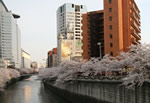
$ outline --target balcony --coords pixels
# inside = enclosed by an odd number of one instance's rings
[[[137,24],[137,23],[134,22],[136,21],[131,20],[131,25],[139,32],[137,33],[141,33],[141,30]]]
[[[137,33],[136,32],[134,29],[131,29],[131,34],[136,38],[139,40],[141,40],[141,36]]]
[[[130,4],[130,8],[134,11],[133,4],[134,3]]]
[[[139,22],[139,18],[137,18],[136,14],[134,13],[136,12],[132,13],[131,17],[133,18],[133,21],[134,19],[136,23],[140,26],[142,24]]]
[[[139,26],[141,26],[141,22],[139,20],[135,19],[136,24]]]
[[[139,13],[138,12],[134,12],[137,18],[140,19],[141,17]]]
[[[139,12],[138,15],[140,17],[141,17]]]
[[[141,33],[141,29],[139,27],[136,22],[134,22],[134,26],[135,26],[137,31],[140,33]]]
[[[130,4],[130,6],[131,10],[135,12],[138,18],[140,19],[141,16],[140,15],[134,4]]]
[[[132,43],[134,44],[138,44],[138,42],[136,42],[136,39],[132,37],[131,40]]]
[[[132,19],[135,19],[133,15],[133,11],[130,11],[130,17],[132,17]]]
[[[140,19],[138,22],[141,24],[141,23]]]

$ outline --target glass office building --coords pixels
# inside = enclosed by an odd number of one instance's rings
[[[81,22],[82,18],[82,14],[86,13],[87,11],[87,9],[85,5],[77,5],[69,3],[67,3],[63,5],[58,8],[57,13],[57,35],[59,39],[60,33],[63,37],[63,40],[67,41],[68,40],[72,40],[71,47],[71,53],[69,54],[71,58],[69,59],[81,59],[82,57],[82,47],[81,49],[82,45],[82,24]],[[58,57],[59,61],[62,61],[61,57],[62,57],[61,49],[60,47],[61,44],[58,39]]]

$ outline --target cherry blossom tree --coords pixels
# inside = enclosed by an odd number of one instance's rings
[[[94,71],[96,73],[104,71],[106,72],[110,72],[118,70],[118,71],[122,72],[126,72],[126,77],[121,80],[123,80],[123,84],[127,86],[128,87],[132,87],[137,84],[140,85],[141,85],[145,82],[143,81],[149,81],[150,79],[150,44],[139,44],[141,45],[132,46],[130,47],[130,51],[125,53],[126,52],[122,52],[116,57],[112,57],[109,55],[105,55],[102,59],[100,58],[93,58],[90,60],[86,62],[82,62],[68,61],[63,62],[59,65],[56,67],[49,68],[41,70],[39,74],[39,77],[42,79],[47,79],[51,80],[51,79],[55,80],[56,83],[64,83],[67,81],[72,80],[74,79],[76,75],[75,74],[79,72],[83,72],[85,74],[89,74],[89,73]]]
[[[2,91],[7,82],[9,82],[11,79],[20,77],[20,74],[17,70],[13,69],[8,69],[0,68],[0,91]]]
[[[127,53],[122,53],[120,57],[123,58],[120,61],[122,65],[125,65],[129,67],[130,68],[131,68],[129,72],[128,70],[128,74],[126,78],[124,78],[124,84],[127,85],[129,86],[127,87],[132,87],[136,84],[141,85],[145,82],[143,81],[149,81],[150,79],[150,44],[145,44],[141,45],[142,44],[135,46],[131,46],[130,49],[131,50]]]

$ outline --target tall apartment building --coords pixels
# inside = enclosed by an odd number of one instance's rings
[[[103,51],[104,48],[104,54],[109,54],[113,56],[117,56],[121,51],[125,51],[125,52],[129,50],[128,46],[140,44],[141,37],[140,34],[141,33],[140,26],[141,26],[140,19],[140,9],[139,11],[137,4],[136,6],[135,0],[104,0],[104,12],[103,10],[104,16],[104,24],[103,23],[100,25],[104,25],[104,46],[103,43],[102,45],[101,38],[99,38],[100,45],[99,46],[99,54],[103,55],[101,51]],[[88,31],[93,28],[88,28],[87,24],[89,25],[93,24],[89,21],[86,21],[89,23],[84,23],[84,18],[83,19],[83,28],[86,28],[87,28],[87,31]],[[88,55],[86,50],[85,47],[86,46],[82,46],[84,47],[83,53],[84,59],[87,59],[87,56],[84,56],[85,54]],[[83,38],[83,42],[86,41],[86,34],[87,35],[89,35],[85,32],[84,31],[82,35],[85,35]],[[95,21],[100,19],[101,18],[93,19],[93,22],[97,22]],[[89,38],[88,43],[91,44],[92,44],[92,40],[91,42]],[[87,13],[87,15],[91,16],[93,14]],[[93,56],[89,55],[88,59],[89,59]],[[99,35],[101,35],[100,32]],[[86,45],[88,44],[83,44]],[[84,15],[82,16],[84,17]],[[87,19],[86,17],[85,19]],[[100,27],[99,29],[101,29]],[[97,57],[96,55],[95,57]],[[98,42],[97,43],[98,45]]]
[[[1,0],[0,3],[0,59],[4,61],[8,61],[6,62],[8,63],[16,68],[20,68],[21,66],[21,53],[20,32],[19,28],[17,24],[17,19],[21,17],[20,16],[12,13],[10,10],[9,12],[3,1]]]
[[[62,45],[62,44],[59,39],[61,35],[62,37],[63,35],[62,39],[65,40],[66,43],[68,39],[69,40],[72,41],[70,45],[71,49],[71,53],[65,56],[70,56],[71,54],[72,59],[81,59],[82,57],[82,41],[81,43],[82,39],[82,31],[81,26],[82,28],[82,21],[81,23],[82,18],[82,14],[86,13],[87,9],[86,11],[86,6],[84,5],[77,5],[69,3],[67,3],[63,5],[58,8],[57,13],[57,25],[58,47],[58,58],[59,64],[62,60],[63,62],[62,51],[64,51],[60,49],[62,49],[60,45]],[[68,42],[67,46],[69,44]]]
[[[83,45],[82,47],[83,51],[83,55],[84,59],[90,59],[92,57],[99,57],[100,55],[100,51],[98,43],[101,43],[101,53],[103,57],[104,53],[104,12],[103,10],[99,10],[99,11],[88,12],[87,14],[83,14],[83,18],[82,22],[83,24],[82,28],[83,32],[82,35],[83,33],[83,41],[82,39]]]

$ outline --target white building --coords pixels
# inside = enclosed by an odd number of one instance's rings
[[[17,15],[12,13],[10,10],[9,12],[3,1],[1,0],[0,1],[0,58],[1,60],[5,60],[9,62],[10,64],[11,65],[15,67],[16,68],[20,68],[21,66],[21,49],[20,36],[20,32],[19,28],[17,24],[17,20],[15,20],[21,17]]]
[[[21,65],[22,63],[22,68],[31,68],[31,59],[29,58],[31,58],[29,53],[28,53],[22,49],[22,61]]]
[[[67,44],[66,45],[70,43],[71,43],[70,46],[71,51],[69,52],[68,56],[72,58],[73,59],[82,59],[82,51],[83,53],[81,46],[82,48],[82,21],[81,23],[82,18],[82,14],[86,13],[87,11],[86,6],[84,5],[77,5],[69,3],[67,3],[63,5],[58,8],[57,13],[57,33],[58,41],[57,45],[58,49],[58,62],[61,63],[59,62],[63,61],[62,54],[62,45],[61,47],[62,43],[62,39],[60,40],[58,40],[62,37],[60,36],[63,36],[63,41],[67,42],[67,40],[69,40]],[[66,51],[67,53],[67,50]]]

